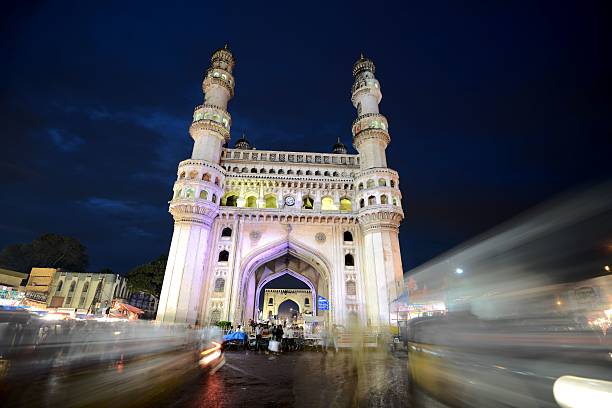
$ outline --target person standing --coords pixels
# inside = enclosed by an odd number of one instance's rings
[[[332,329],[330,335],[330,342],[333,343],[334,348],[336,353],[338,352],[338,342],[339,332],[337,326],[334,324],[332,327]]]
[[[256,327],[255,325],[256,344],[256,350],[259,351],[260,351],[260,345],[262,341],[262,333],[263,329],[262,329],[261,325],[257,325]]]
[[[320,331],[322,346],[322,350],[325,352],[327,352],[328,346],[328,338],[329,334],[326,326],[323,326]]]

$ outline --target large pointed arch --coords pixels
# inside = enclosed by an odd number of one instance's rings
[[[331,265],[324,255],[318,251],[291,238],[285,238],[268,244],[251,252],[245,256],[240,265],[240,276],[239,274],[237,293],[234,299],[234,306],[237,311],[236,317],[242,321],[253,317],[245,315],[248,287],[249,281],[258,268],[268,262],[288,254],[307,263],[311,266],[323,277],[326,284],[325,292],[329,294],[333,293],[332,286]],[[313,303],[313,309],[316,309],[316,303]],[[311,287],[312,283],[304,282]],[[321,292],[320,287],[318,292]]]
[[[284,275],[290,275],[306,284],[311,291],[311,302],[313,315],[317,315],[316,301],[317,291],[315,286],[309,279],[302,275],[294,271],[287,269],[287,270],[277,273],[269,275],[260,281],[256,288],[255,303],[256,308],[259,305],[260,295],[264,286],[268,283]]]

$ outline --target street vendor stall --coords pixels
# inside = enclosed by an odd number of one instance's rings
[[[116,301],[113,301],[112,306],[109,313],[109,318],[114,318],[132,320],[136,320],[145,312],[138,308],[128,304]]]

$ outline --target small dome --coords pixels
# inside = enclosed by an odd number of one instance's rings
[[[219,67],[227,70],[231,72],[233,67],[235,64],[235,59],[229,48],[227,44],[225,44],[224,47],[218,49],[212,54],[211,59],[211,64],[215,67]]]
[[[353,67],[353,76],[357,76],[360,73],[365,71],[369,71],[373,73],[375,73],[375,66],[373,62],[369,59],[365,57],[364,58],[363,52],[355,63]]]
[[[252,150],[253,148],[249,141],[246,139],[246,135],[243,133],[242,137],[235,142],[234,147],[236,149],[248,150]]]
[[[347,154],[347,149],[345,145],[341,142],[339,137],[338,136],[337,142],[333,145],[332,152],[332,153],[337,154]]]

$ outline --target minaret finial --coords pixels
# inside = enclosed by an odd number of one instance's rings
[[[225,42],[224,47],[225,50],[229,50],[229,47],[227,42]]]
[[[360,52],[360,59],[364,59],[364,55],[363,52]]]

